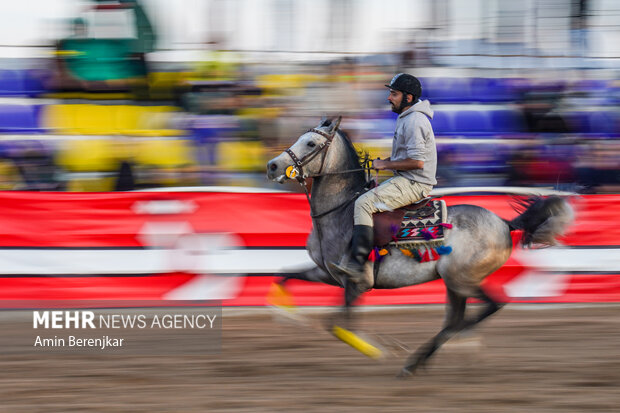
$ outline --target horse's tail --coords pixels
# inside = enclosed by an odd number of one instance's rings
[[[558,196],[550,196],[546,198],[538,196],[523,200],[518,200],[518,205],[514,208],[521,214],[508,223],[511,231],[516,230],[523,230],[523,235],[521,242],[524,247],[528,247],[532,244],[540,244],[549,246],[558,244],[556,238],[564,233],[568,227],[574,220],[574,213],[572,208],[566,200]]]

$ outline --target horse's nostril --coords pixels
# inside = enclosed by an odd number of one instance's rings
[[[269,168],[271,171],[275,171],[278,167],[276,163],[271,163],[269,164]]]

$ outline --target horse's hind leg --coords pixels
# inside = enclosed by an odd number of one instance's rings
[[[486,304],[480,313],[476,315],[472,318],[464,320],[462,329],[469,329],[473,327],[477,324],[496,312],[503,307],[503,304],[499,304],[486,294],[482,289],[483,288],[478,288],[478,290],[474,296],[482,301]]]
[[[425,363],[434,353],[440,347],[457,333],[462,330],[467,297],[462,296],[450,289],[447,289],[448,302],[446,318],[442,330],[428,342],[423,345],[414,353],[409,358],[398,376],[403,378],[411,375],[420,367],[424,367]]]
[[[435,351],[456,334],[466,329],[469,329],[499,310],[502,306],[489,297],[479,286],[477,290],[473,295],[487,304],[480,313],[469,319],[464,319],[464,315],[467,297],[461,295],[448,288],[449,307],[444,327],[434,338],[420,348],[410,357],[398,376],[402,377],[406,377],[412,374],[418,367],[423,367],[426,362],[435,352]]]

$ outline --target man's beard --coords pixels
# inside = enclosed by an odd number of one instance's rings
[[[409,103],[408,101],[403,99],[398,107],[396,107],[392,102],[391,104],[393,113],[402,114],[405,110],[413,105],[413,103]]]

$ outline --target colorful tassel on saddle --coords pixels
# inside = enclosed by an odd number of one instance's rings
[[[413,255],[412,251],[403,248],[399,250],[401,251],[403,255],[413,258],[414,257],[414,253]]]
[[[439,255],[434,248],[429,248],[429,253],[430,261],[434,261],[439,259]]]
[[[389,253],[387,249],[383,248],[384,249],[379,249],[378,247],[374,247],[371,251],[368,258],[368,261],[373,262],[381,262],[384,256],[388,254]]]
[[[421,262],[429,262],[433,261],[438,260],[440,255],[438,254],[434,248],[427,247],[424,252],[422,256]]]
[[[397,235],[400,229],[397,225],[393,224],[391,224],[390,229],[391,229],[392,239],[395,242],[397,242]]]
[[[410,249],[412,250],[402,248],[400,250],[405,256],[410,257],[415,259],[419,262],[427,262],[434,261],[439,259],[441,255],[446,255],[452,252],[452,247],[441,246],[440,247],[434,248],[428,247],[424,248],[424,252],[420,252],[420,250],[414,249]]]
[[[437,237],[431,230],[424,228],[425,229],[421,229],[420,232],[426,241],[427,240],[436,239]]]
[[[448,223],[443,223],[439,224],[439,225],[448,229],[454,228],[453,227],[453,225]]]
[[[402,248],[404,249],[400,249],[403,254],[404,255],[411,258],[415,259],[418,262],[420,262],[422,258],[418,250],[414,249],[411,250]]]

